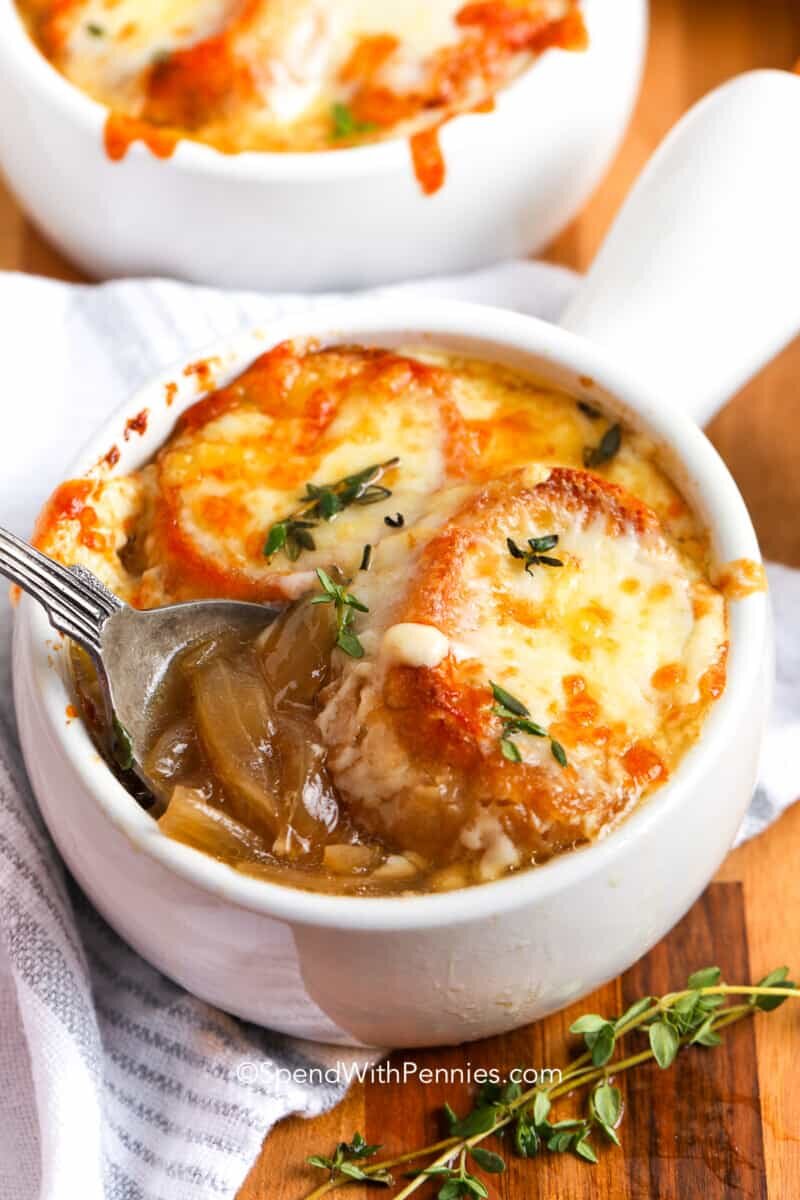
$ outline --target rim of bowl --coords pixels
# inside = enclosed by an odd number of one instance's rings
[[[211,357],[222,363],[212,387],[220,386],[264,350],[288,338],[313,338],[326,345],[342,341],[448,349],[508,364],[537,378],[561,375],[547,384],[593,397],[652,436],[667,460],[677,467],[672,473],[710,530],[715,555],[721,562],[744,557],[761,561],[757,539],[743,499],[718,453],[691,419],[587,340],[536,318],[461,301],[386,299],[331,302],[272,321],[268,328],[234,336],[186,357],[154,378],[116,409],[71,465],[71,475],[82,474],[98,463],[113,442],[127,448],[111,474],[135,471],[164,441],[181,411],[203,392],[191,390],[182,370],[191,363]],[[195,885],[248,910],[296,924],[364,931],[410,930],[465,923],[517,909],[612,867],[632,842],[646,838],[662,820],[670,819],[694,791],[707,759],[723,753],[758,681],[766,644],[768,601],[765,593],[757,593],[729,606],[729,652],[727,686],[705,721],[699,740],[689,749],[669,781],[604,838],[502,879],[448,892],[386,897],[341,896],[304,891],[253,877],[163,835],[98,754],[82,721],[64,722],[65,706],[74,699],[64,676],[48,662],[52,630],[42,609],[26,595],[20,606],[35,689],[62,752],[71,761],[93,802],[138,848]],[[144,408],[151,410],[147,433],[133,450],[122,440],[126,419]],[[181,381],[173,407],[164,405],[165,384]],[[587,377],[594,383],[590,394],[580,380]]]
[[[341,149],[299,152],[249,151],[228,154],[187,137],[179,140],[172,155],[162,165],[242,178],[265,178],[324,179],[393,171],[400,166],[410,170],[406,136],[392,136],[383,141]],[[66,110],[69,116],[101,138],[109,109],[73,84],[48,61],[28,33],[14,0],[0,0],[0,57],[6,53],[24,65],[30,80],[52,103]],[[488,135],[498,120],[513,115],[512,108],[528,113],[536,103],[531,91],[550,87],[551,74],[574,69],[576,63],[592,54],[592,43],[582,55],[546,52],[496,93],[494,110],[486,114],[462,113],[446,121],[441,129],[445,152],[473,139],[477,121]],[[604,5],[596,0],[585,0],[587,25],[600,17]],[[150,154],[138,141],[130,147],[130,154]],[[638,0],[646,15],[647,0]]]

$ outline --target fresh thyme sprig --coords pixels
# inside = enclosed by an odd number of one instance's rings
[[[444,1179],[438,1194],[439,1200],[457,1200],[462,1197],[487,1200],[489,1193],[485,1184],[467,1169],[467,1153],[488,1173],[495,1174],[505,1172],[505,1162],[499,1155],[477,1148],[465,1148],[460,1153],[457,1167],[445,1165],[433,1166],[415,1174],[424,1177]]]
[[[496,683],[489,681],[496,704],[491,711],[503,721],[503,727],[500,739],[501,752],[508,761],[515,763],[522,763],[522,755],[516,743],[512,740],[515,733],[526,733],[536,737],[549,738],[552,755],[562,768],[568,765],[566,754],[560,742],[550,736],[547,730],[530,719],[530,712],[524,704]]]
[[[383,1147],[379,1144],[373,1145],[367,1144],[361,1133],[355,1132],[350,1143],[343,1142],[338,1145],[333,1156],[312,1155],[307,1160],[309,1165],[328,1171],[332,1182],[345,1182],[352,1181],[363,1182],[375,1185],[391,1186],[394,1181],[388,1171],[380,1170],[368,1175],[359,1163],[374,1156]]]
[[[593,1135],[620,1146],[619,1127],[623,1114],[621,1093],[611,1079],[652,1060],[663,1070],[671,1066],[680,1050],[693,1045],[712,1047],[720,1043],[720,1030],[758,1012],[771,1012],[791,997],[800,998],[797,985],[788,979],[788,967],[776,968],[755,985],[727,985],[720,982],[721,972],[716,966],[692,973],[684,990],[658,997],[644,996],[615,1019],[587,1013],[572,1024],[571,1032],[582,1036],[586,1049],[558,1075],[558,1082],[523,1089],[518,1071],[505,1083],[489,1083],[479,1090],[473,1110],[459,1119],[448,1104],[444,1109],[450,1135],[436,1143],[363,1167],[361,1183],[385,1182],[390,1168],[430,1159],[392,1199],[405,1200],[428,1180],[442,1178],[437,1200],[456,1200],[459,1196],[482,1200],[489,1193],[482,1181],[466,1170],[467,1156],[487,1173],[499,1173],[506,1167],[502,1155],[479,1148],[485,1139],[513,1126],[513,1153],[524,1158],[533,1158],[546,1149],[552,1153],[571,1153],[592,1164],[598,1161]],[[586,1112],[551,1122],[552,1102],[588,1088]],[[309,1193],[305,1200],[318,1200],[330,1191],[354,1180],[354,1176],[331,1171],[330,1160],[316,1156],[308,1161],[329,1171],[332,1177]],[[636,1032],[648,1034],[648,1048],[614,1058],[620,1040]],[[727,997],[745,997],[741,1004],[725,1004]]]
[[[335,644],[351,657],[359,659],[364,656],[364,649],[358,637],[352,629],[352,623],[355,611],[366,613],[370,610],[356,597],[347,591],[342,585],[335,583],[323,569],[317,567],[316,574],[323,591],[321,595],[314,596],[311,600],[311,604],[333,604],[335,609],[337,635]]]
[[[352,505],[363,506],[379,502],[391,496],[391,491],[378,483],[385,471],[398,464],[399,459],[395,457],[383,463],[372,465],[357,473],[347,476],[333,484],[319,485],[308,482],[300,506],[288,517],[272,525],[268,532],[264,547],[264,556],[269,557],[282,550],[291,561],[296,561],[302,551],[316,549],[311,531],[320,521],[331,521],[346,508]]]
[[[511,537],[507,537],[506,542],[509,553],[514,559],[524,560],[525,571],[533,575],[532,566],[541,565],[553,567],[563,567],[563,561],[550,555],[546,552],[556,547],[559,540],[559,534],[528,538],[528,549],[520,547]]]
[[[584,447],[583,458],[584,466],[590,469],[600,467],[615,457],[621,447],[622,437],[622,431],[620,423],[615,423],[608,428],[599,442],[595,447]]]

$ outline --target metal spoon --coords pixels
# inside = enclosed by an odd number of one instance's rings
[[[92,573],[81,566],[66,567],[46,556],[0,526],[0,573],[41,602],[54,629],[70,637],[89,654],[96,668],[103,695],[109,729],[114,731],[121,765],[132,768],[148,787],[152,787],[143,769],[150,728],[150,707],[173,657],[190,644],[236,630],[252,633],[267,627],[281,611],[281,607],[226,600],[187,602],[150,610],[136,610],[121,600]]]

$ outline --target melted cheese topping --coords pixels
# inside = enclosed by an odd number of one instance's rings
[[[304,507],[307,487],[333,484],[398,457],[400,464],[384,469],[376,503],[351,503],[331,521],[320,520],[305,534],[314,541],[297,562],[302,578],[314,580],[312,569],[335,561],[349,572],[357,567],[365,544],[377,543],[397,510],[410,522],[422,513],[428,495],[442,485],[452,453],[451,428],[458,418],[437,369],[386,353],[332,352],[300,357],[284,346],[265,356],[229,388],[190,410],[157,460],[157,485],[162,503],[151,534],[150,554],[164,564],[164,579],[147,578],[146,587],[165,588],[169,594],[219,594],[220,589],[254,599],[295,594],[296,568],[285,552],[265,556],[267,530]]]
[[[70,81],[116,113],[115,136],[148,140],[147,128],[193,137],[224,151],[325,149],[436,126],[447,117],[490,100],[493,93],[538,54],[553,45],[581,49],[586,38],[575,0],[554,0],[464,5],[457,0],[250,0],[18,0],[32,34],[43,51]]]
[[[712,580],[707,534],[659,463],[659,451],[645,436],[623,426],[618,452],[590,473],[582,464],[611,427],[607,417],[503,367],[437,354],[283,344],[262,356],[236,379],[187,408],[154,460],[129,477],[116,477],[112,452],[85,478],[62,484],[43,511],[35,538],[41,549],[65,562],[82,562],[131,603],[148,606],[205,596],[291,599],[319,586],[314,567],[340,572],[369,611],[353,618],[364,656],[354,660],[337,649],[318,719],[329,770],[352,821],[390,847],[443,865],[471,855],[482,879],[601,835],[673,772],[725,684],[726,614],[724,593]],[[366,468],[382,466],[365,497],[352,492],[339,510],[315,507],[326,493],[341,494]],[[492,698],[493,682],[509,693],[537,727],[510,726]],[[273,531],[299,519],[302,543],[291,549]],[[532,539],[548,538],[547,561],[524,560]],[[366,545],[371,546],[371,567],[360,570]]]
[[[431,668],[439,665],[451,652],[449,639],[439,630],[434,627],[416,622],[403,622],[389,627],[383,635],[380,644],[380,653],[386,661],[412,667],[424,667]]]
[[[357,590],[370,612],[358,622],[366,654],[357,662],[340,655],[320,718],[334,781],[361,824],[402,849],[416,849],[436,860],[451,854],[453,843],[481,854],[482,877],[489,877],[497,861],[507,865],[509,838],[518,854],[541,856],[593,837],[614,824],[651,787],[664,781],[697,735],[707,709],[724,684],[726,617],[724,599],[666,537],[654,512],[621,489],[581,470],[515,470],[488,485],[454,494],[425,525],[382,546],[375,566]],[[499,683],[536,725],[511,729],[512,762],[503,753],[504,724],[514,713],[498,714],[492,684]],[[526,563],[508,549],[545,536],[558,539],[547,561]],[[569,762],[566,768],[553,753],[553,738]]]
[[[229,595],[265,600],[294,594],[314,584],[314,567],[336,565],[351,575],[359,566],[365,545],[380,546],[380,568],[387,572],[390,555],[398,554],[396,594],[408,569],[404,555],[463,502],[470,483],[489,481],[523,465],[532,483],[546,479],[552,466],[582,468],[584,451],[600,442],[610,422],[579,407],[572,398],[497,366],[436,354],[338,348],[317,351],[286,343],[266,353],[227,386],[208,393],[178,417],[174,431],[152,463],[126,480],[112,474],[118,455],[112,451],[86,478],[63,484],[42,512],[37,535],[41,547],[62,559],[77,555],[131,602],[144,606],[208,595]],[[642,435],[626,429],[618,453],[599,472],[651,507],[679,556],[707,574],[710,558],[705,532],[659,464],[657,449]],[[330,521],[316,520],[311,531],[315,546],[292,562],[282,550],[268,557],[264,553],[269,529],[303,507],[308,484],[333,485],[355,473],[398,457],[378,481],[392,493],[366,505],[350,504]],[[203,362],[188,369],[207,387],[210,369]],[[404,522],[397,536],[397,516]]]
[[[609,537],[602,512],[585,522],[583,513],[551,514],[538,529],[525,520],[509,522],[506,527],[522,546],[531,532],[557,533],[560,568],[541,566],[527,571],[508,553],[504,539],[482,539],[465,560],[462,574],[463,606],[453,632],[463,658],[480,663],[483,679],[499,679],[534,712],[549,721],[564,709],[563,679],[580,675],[607,722],[623,722],[642,736],[652,737],[660,730],[662,693],[652,685],[653,674],[667,664],[680,664],[684,678],[672,698],[687,702],[697,696],[698,665],[701,672],[714,660],[720,640],[722,600],[717,596],[699,621],[694,613],[695,580],[673,548],[661,536],[644,539],[634,528]],[[526,739],[523,751],[540,757],[542,748],[537,739]]]

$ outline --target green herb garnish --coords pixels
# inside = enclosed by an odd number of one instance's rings
[[[348,476],[332,484],[319,485],[308,482],[299,508],[287,518],[272,525],[268,532],[263,553],[267,558],[282,550],[291,561],[296,561],[303,550],[314,550],[316,546],[311,530],[322,521],[331,521],[350,505],[364,506],[388,499],[392,492],[378,483],[384,472],[398,464],[400,460],[396,457],[383,463],[370,466],[359,472]]]
[[[547,1072],[548,1082],[523,1088],[519,1068],[504,1084],[490,1083],[479,1090],[472,1111],[459,1118],[448,1103],[443,1110],[449,1137],[362,1168],[352,1159],[372,1157],[378,1147],[370,1147],[356,1134],[351,1144],[340,1144],[333,1157],[312,1156],[308,1163],[329,1173],[328,1180],[308,1194],[305,1200],[318,1200],[330,1191],[351,1182],[389,1184],[391,1167],[418,1162],[426,1163],[411,1173],[410,1181],[393,1198],[404,1200],[430,1180],[438,1183],[437,1200],[487,1200],[487,1185],[467,1168],[468,1161],[489,1175],[500,1174],[505,1168],[505,1157],[478,1144],[509,1129],[512,1139],[498,1143],[500,1150],[533,1159],[544,1151],[571,1154],[593,1165],[602,1144],[620,1146],[619,1128],[623,1118],[622,1091],[609,1080],[652,1060],[666,1070],[680,1051],[694,1045],[713,1047],[721,1042],[721,1030],[758,1012],[770,1012],[789,998],[800,998],[797,985],[787,979],[788,967],[773,970],[755,986],[722,984],[718,967],[708,967],[691,975],[684,990],[655,998],[647,995],[634,1003],[619,1018],[587,1013],[571,1024],[571,1032],[582,1037],[585,1049],[562,1070]],[[584,1111],[552,1121],[553,1103],[583,1090],[588,1091]],[[650,1045],[633,1053],[619,1052],[620,1040],[637,1034],[646,1036]],[[743,997],[740,1003],[725,1003],[732,997]]]
[[[334,140],[344,139],[373,132],[378,128],[374,123],[359,121],[354,115],[349,106],[338,101],[331,106],[332,133],[331,135]]]
[[[345,1183],[354,1181],[386,1186],[391,1186],[394,1182],[389,1172],[379,1171],[367,1174],[359,1163],[373,1157],[381,1149],[381,1145],[368,1145],[360,1132],[355,1132],[350,1143],[343,1142],[338,1145],[333,1156],[312,1155],[307,1160],[308,1164],[329,1172],[331,1181]]]
[[[615,423],[608,428],[597,446],[584,448],[583,457],[584,466],[590,469],[600,467],[614,458],[620,449],[622,438],[622,431],[620,423]]]
[[[296,561],[303,549],[313,550],[317,547],[310,531],[314,526],[314,522],[302,520],[288,519],[274,525],[270,528],[264,548],[264,556],[269,557],[283,549],[290,561]]]
[[[93,37],[98,38],[105,36],[105,29],[100,25],[90,21],[85,27],[88,34]]]
[[[553,567],[563,567],[563,561],[546,553],[558,544],[559,536],[555,534],[528,539],[528,549],[522,548],[511,538],[507,537],[506,541],[508,550],[512,557],[524,561],[526,572],[533,574],[532,567],[536,565],[541,565]]]
[[[568,762],[565,750],[559,741],[551,737],[550,742],[552,755],[563,769],[568,766]]]
[[[517,744],[512,740],[515,733],[526,733],[536,737],[549,738],[552,755],[563,768],[569,764],[563,746],[555,739],[550,736],[545,728],[531,720],[529,711],[524,704],[496,683],[489,681],[495,702],[492,713],[501,718],[503,725],[500,741],[501,752],[508,761],[519,764],[523,759]]]
[[[131,769],[134,760],[132,742],[130,735],[114,713],[112,724],[112,754],[115,761],[122,770],[126,771]]]
[[[311,604],[333,604],[335,609],[337,632],[335,644],[352,658],[361,659],[364,654],[364,649],[359,639],[352,629],[352,623],[355,611],[365,613],[369,611],[368,607],[350,593],[341,585],[335,583],[323,569],[317,568],[316,573],[324,594],[312,597]]]
[[[487,1200],[489,1192],[485,1184],[467,1169],[467,1153],[485,1171],[494,1174],[505,1172],[505,1161],[498,1155],[480,1150],[473,1151],[466,1147],[460,1151],[457,1168],[446,1164],[436,1165],[413,1174],[414,1178],[433,1178],[444,1181],[437,1194],[440,1200],[460,1200],[460,1198]]]

